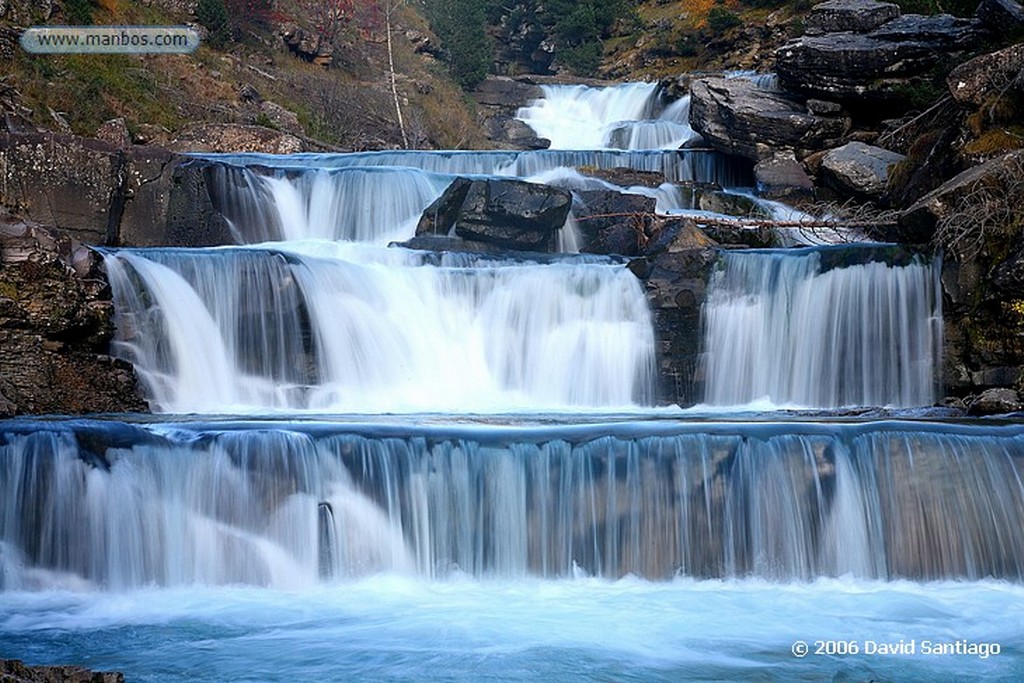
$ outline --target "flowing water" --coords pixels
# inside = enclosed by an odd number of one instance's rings
[[[519,114],[556,148],[540,152],[387,152],[345,155],[208,155],[198,159],[237,243],[215,249],[112,249],[104,255],[118,313],[114,354],[134,364],[155,416],[56,417],[0,421],[0,656],[124,671],[129,680],[886,680],[1020,680],[1024,675],[1024,427],[1018,422],[941,420],[917,409],[936,401],[942,338],[937,263],[879,246],[724,253],[711,278],[702,316],[704,403],[696,407],[652,406],[659,348],[643,288],[620,259],[568,254],[532,258],[417,252],[387,245],[412,237],[419,216],[457,174],[515,176],[577,190],[608,186],[578,167],[661,170],[668,184],[629,191],[655,197],[660,212],[693,210],[676,181],[714,182],[747,193],[748,170],[707,151],[674,149],[692,142],[683,101],[666,104],[653,84],[611,88],[553,87]],[[835,411],[853,406],[870,412],[856,420]]]

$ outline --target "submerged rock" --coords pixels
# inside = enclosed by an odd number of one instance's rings
[[[572,195],[566,190],[510,179],[473,179],[461,177],[455,180],[436,201],[424,211],[418,224],[416,234],[447,234],[451,232],[462,238],[508,249],[524,251],[554,251],[557,233],[564,225],[572,204]]]

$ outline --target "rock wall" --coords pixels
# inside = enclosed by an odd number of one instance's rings
[[[106,354],[114,331],[111,295],[99,255],[62,233],[0,214],[0,349],[0,416],[19,414],[122,412],[137,412],[149,410],[137,391],[133,367]]]

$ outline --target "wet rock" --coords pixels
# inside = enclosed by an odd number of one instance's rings
[[[829,0],[813,6],[805,20],[806,32],[810,35],[846,31],[858,33],[866,33],[899,16],[901,11],[897,4],[868,0]]]
[[[821,165],[821,174],[835,189],[852,196],[878,199],[886,190],[890,170],[898,163],[904,160],[905,156],[885,149],[858,142],[851,142],[824,154]]]
[[[0,680],[4,683],[124,683],[124,675],[118,672],[95,672],[78,666],[30,666],[25,664],[20,660],[6,660],[0,659]]]
[[[659,403],[689,406],[701,401],[704,395],[704,381],[700,369],[701,341],[700,328],[701,305],[705,298],[706,284],[719,254],[715,248],[694,248],[663,252],[630,260],[629,269],[643,281],[656,331],[659,385],[657,399]]]
[[[579,232],[582,238],[581,252],[634,256],[640,254],[653,232],[653,222],[656,202],[653,198],[609,190],[577,191],[577,204],[574,210]]]
[[[959,65],[950,72],[946,81],[950,92],[956,101],[962,104],[979,108],[992,98],[1006,92],[1009,88],[1014,87],[1018,90],[1024,89],[1024,83],[1019,82],[1024,71],[1024,44],[1017,44],[998,51],[981,55]]]
[[[1016,391],[1006,388],[993,388],[984,391],[978,396],[968,401],[967,411],[968,415],[975,416],[992,415],[1008,413],[1024,410],[1024,405]]]
[[[171,151],[188,152],[212,152],[233,153],[250,152],[272,154],[291,154],[301,152],[305,149],[302,141],[293,135],[261,126],[236,124],[226,124],[209,123],[205,124],[194,124],[183,129],[168,146]]]
[[[145,412],[146,405],[138,394],[132,366],[105,355],[114,331],[112,301],[100,257],[63,233],[5,215],[0,217],[0,346],[3,350],[3,361],[0,365],[0,393],[4,397],[2,411],[9,414],[36,413],[76,414],[98,412]]]
[[[572,195],[565,190],[509,179],[481,179],[457,178],[433,204],[425,210],[417,227],[416,234],[454,234],[468,240],[477,241],[508,249],[524,251],[551,251],[555,250],[557,232],[563,227],[571,207]]]
[[[757,191],[760,196],[771,199],[792,201],[812,199],[814,194],[814,185],[801,164],[790,154],[777,154],[770,158],[759,161],[754,168],[754,172]]]
[[[845,129],[843,121],[832,117],[821,117],[807,113],[804,101],[781,92],[763,89],[744,79],[702,78],[693,82],[690,115],[691,126],[714,148],[727,153],[736,154],[755,161],[772,156],[777,150],[785,148],[807,150],[819,149],[834,145]]]

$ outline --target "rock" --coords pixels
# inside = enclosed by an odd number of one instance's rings
[[[1017,150],[972,167],[960,173],[923,197],[901,213],[899,218],[900,238],[913,243],[925,243],[933,237],[938,221],[957,209],[958,202],[965,196],[983,186],[1000,185],[1017,176],[1024,163],[1024,150]]]
[[[866,33],[899,16],[901,11],[897,4],[868,0],[829,0],[813,6],[805,20],[806,34],[811,35],[847,31],[857,33]]]
[[[59,228],[88,244],[112,244],[116,238],[111,211],[112,196],[121,185],[125,168],[124,155],[104,141],[49,133],[12,134],[0,132],[0,205],[41,224]]]
[[[1019,299],[1024,290],[1024,243],[1019,243],[1007,258],[995,267],[992,274],[992,285],[995,293],[1008,300]]]
[[[876,199],[881,197],[886,190],[890,171],[894,165],[904,160],[906,156],[878,147],[872,146],[859,142],[851,142],[824,154],[821,165],[821,174],[832,187],[848,195]]]
[[[190,152],[221,152],[232,153],[251,152],[271,154],[291,154],[304,151],[304,146],[301,140],[293,135],[260,126],[236,124],[202,123],[188,126],[179,132],[177,136],[168,146],[171,151]]]
[[[54,14],[55,4],[52,0],[7,0],[3,4],[3,11],[0,11],[0,17],[15,25],[28,26],[39,23],[45,23]]]
[[[657,399],[658,403],[688,406],[699,402],[704,397],[704,381],[701,372],[701,309],[709,276],[718,258],[718,251],[713,248],[695,248],[676,251],[667,251],[635,259],[629,263],[630,270],[642,280],[651,310],[656,333],[659,385]]]
[[[580,250],[588,253],[615,254],[634,256],[642,251],[654,233],[655,200],[649,197],[608,190],[591,190],[576,192],[578,203],[574,211],[582,241]]]
[[[771,199],[792,201],[813,199],[814,193],[814,185],[802,166],[791,153],[781,153],[758,162],[754,168],[754,173],[757,191],[760,196]]]
[[[965,49],[977,42],[979,34],[977,21],[943,15],[924,17],[917,15],[904,15],[885,24],[869,34],[843,33],[800,37],[782,46],[776,53],[776,68],[783,88],[812,97],[827,99],[864,109],[880,101],[897,101],[906,99],[908,90],[928,76],[931,69],[953,52]]]
[[[4,683],[124,683],[124,675],[118,672],[96,672],[77,666],[27,666],[20,660],[6,660],[0,659],[0,680]]]
[[[1024,410],[1024,406],[1021,402],[1020,397],[1016,391],[1006,388],[993,388],[986,390],[969,402],[967,407],[968,415],[975,416],[991,415],[1009,413]]]
[[[261,111],[279,130],[296,135],[304,135],[305,132],[300,123],[296,114],[276,103],[271,101],[262,101],[259,106]]]
[[[473,179],[460,177],[456,179],[434,203],[423,212],[415,234],[447,234],[452,231],[460,237],[517,251],[551,251],[555,249],[557,231],[563,227],[571,207],[572,197],[570,193],[556,188],[509,179]]]
[[[976,16],[986,28],[996,33],[1007,36],[1018,34],[1024,27],[1024,7],[1019,3],[1012,0],[981,0],[976,11]]]
[[[306,61],[322,66],[329,66],[333,61],[333,49],[330,44],[324,41],[314,32],[308,31],[293,23],[287,23],[281,27],[279,34],[287,48],[296,56]]]
[[[103,141],[117,149],[122,149],[126,148],[132,144],[130,133],[124,119],[122,118],[116,118],[107,121],[100,125],[95,134],[96,138]]]
[[[513,113],[517,109],[525,105],[529,102],[543,97],[543,90],[536,84],[503,76],[488,75],[470,94],[478,104],[501,107],[511,109]]]
[[[1002,94],[1018,78],[1024,69],[1024,44],[1016,44],[998,51],[981,55],[959,65],[950,72],[946,82],[952,96],[961,104],[979,107],[983,105],[994,96]]]
[[[705,233],[692,218],[686,217],[658,217],[654,219],[654,233],[642,252],[648,256],[656,256],[663,253],[673,254],[718,246],[717,242]]]
[[[83,248],[65,234],[7,216],[0,216],[0,346],[3,350],[3,361],[0,365],[0,388],[6,413],[46,413],[77,414],[99,412],[145,412],[147,408],[137,391],[133,367],[106,355],[113,332],[113,307],[100,256]]]
[[[588,177],[600,179],[623,188],[636,187],[658,188],[667,181],[662,172],[634,170],[626,167],[616,167],[603,169],[592,167],[577,169]],[[720,189],[717,185],[708,187]]]
[[[813,115],[824,116],[840,116],[842,113],[842,106],[838,103],[823,100],[813,99],[808,99],[806,105],[808,112]]]
[[[263,99],[260,93],[253,85],[246,83],[239,87],[239,100],[244,103],[257,105],[261,103]]]
[[[815,150],[834,145],[843,132],[844,122],[836,118],[816,116],[808,113],[803,101],[786,94],[761,88],[743,79],[704,78],[693,81],[690,114],[690,125],[714,148],[727,153],[736,154],[755,161],[769,157],[778,149],[793,148],[803,150]]]

